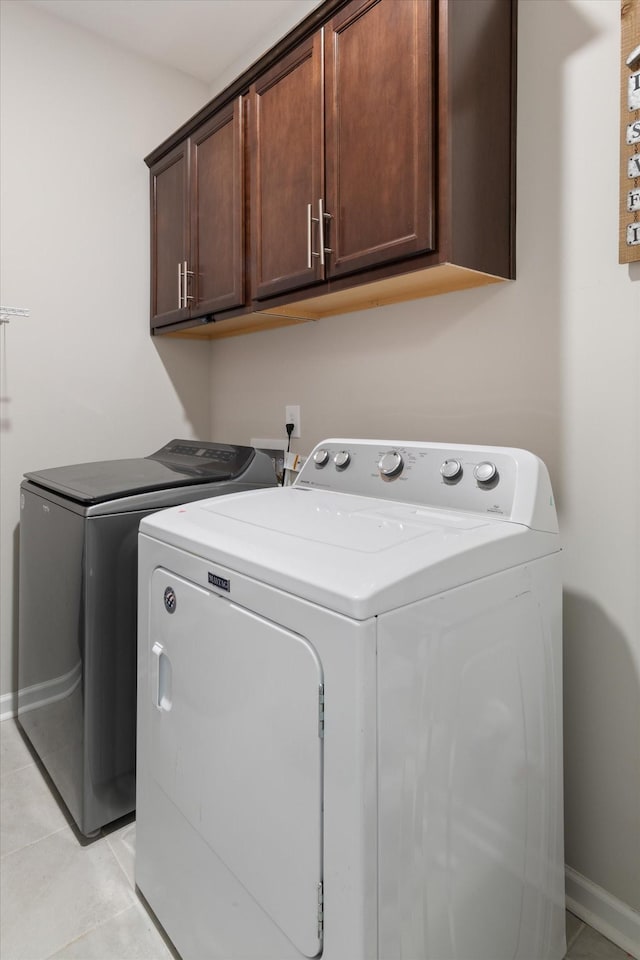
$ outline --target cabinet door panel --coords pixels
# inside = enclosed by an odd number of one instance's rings
[[[430,0],[407,0],[388,2],[381,0],[357,0],[336,16],[326,29],[326,139],[327,211],[332,215],[327,240],[331,248],[329,276],[337,276],[374,265],[432,250],[435,243],[433,149],[433,6]]]
[[[180,305],[180,295],[179,269],[187,257],[189,238],[188,177],[188,143],[181,144],[151,168],[151,322],[153,327],[178,322],[187,318],[189,314],[188,309]]]
[[[307,209],[311,203],[313,216],[317,218],[318,202],[323,195],[323,157],[324,151],[322,85],[322,35],[317,33],[271,70],[253,87],[251,101],[252,159],[251,207],[252,255],[253,276],[252,295],[258,299],[302,287],[322,279],[323,273],[318,257],[312,257],[311,268],[308,264]],[[312,223],[313,250],[318,251],[318,224]]]
[[[195,133],[191,139],[191,256],[189,268],[194,274],[189,279],[189,293],[194,299],[190,301],[192,315],[202,315],[244,305],[244,164],[242,99],[238,98]]]

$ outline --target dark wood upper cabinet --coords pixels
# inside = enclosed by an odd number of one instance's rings
[[[189,301],[192,314],[211,314],[244,305],[245,299],[244,267],[245,263],[244,238],[244,148],[242,99],[238,98],[200,128],[190,139],[191,251],[191,272],[188,287],[193,300]]]
[[[404,0],[400,2],[361,1],[349,4],[325,27],[326,101],[326,212],[330,215],[325,224],[329,278],[434,249],[433,109],[434,85],[432,35],[433,6],[430,0]]]
[[[317,250],[311,247],[317,235],[313,218],[317,218],[317,202],[324,192],[324,140],[323,131],[322,36],[317,33],[264,75],[252,88],[250,96],[251,122],[251,241],[253,272],[252,294],[257,300],[323,280],[323,272]]]
[[[188,141],[179,145],[151,168],[151,311],[152,325],[174,324],[189,318],[189,311],[184,305],[182,276],[184,263],[188,256],[189,244],[189,146]]]
[[[431,42],[432,0],[354,0],[326,26],[269,71],[252,88],[251,104],[253,297],[259,300],[433,248],[434,190],[432,166],[433,70]]]
[[[151,274],[151,327],[164,326],[243,306],[245,301],[244,196],[244,133],[242,99],[238,98],[202,126],[187,140],[151,168],[152,207]]]
[[[152,327],[155,332],[202,337],[230,335],[495,283],[515,276],[515,154],[517,0],[327,0],[148,157],[152,182]]]

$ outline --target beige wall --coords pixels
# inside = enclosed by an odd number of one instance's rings
[[[619,4],[616,0],[521,0],[519,7],[518,278],[515,283],[420,301],[214,343],[211,360],[212,432],[221,439],[240,441],[282,435],[285,403],[301,404],[303,435],[296,448],[306,454],[321,438],[336,435],[403,439],[448,440],[515,445],[531,449],[547,462],[555,486],[564,544],[567,864],[636,911],[640,909],[640,480],[640,269],[617,265]]]
[[[206,86],[177,72],[149,64],[23,2],[3,2],[1,39],[2,151],[2,304],[29,308],[31,316],[0,327],[1,578],[0,715],[12,707],[9,692],[16,688],[18,489],[24,471],[69,463],[149,453],[175,435],[208,434],[210,417],[207,400],[208,358],[188,344],[157,343],[148,337],[148,172],[142,158],[207,99]]]

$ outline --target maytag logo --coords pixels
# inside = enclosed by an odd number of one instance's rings
[[[224,590],[227,592],[230,592],[230,580],[222,577],[211,572],[208,572],[208,580],[209,584]]]

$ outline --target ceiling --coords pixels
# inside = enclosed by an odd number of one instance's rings
[[[233,65],[245,58],[247,66],[319,4],[320,0],[81,0],[28,0],[33,6],[93,32],[142,56],[182,71],[209,84],[224,76]]]

